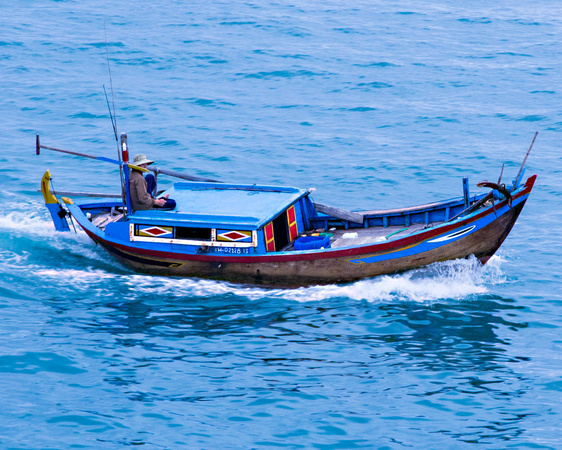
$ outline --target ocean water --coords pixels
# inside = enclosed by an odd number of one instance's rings
[[[0,151],[2,195],[0,217],[0,445],[4,449],[110,449],[134,446],[150,449],[373,448],[562,448],[562,307],[560,259],[562,255],[562,135],[562,3],[552,0],[533,2],[376,1],[218,1],[154,0],[150,2],[54,0],[2,2],[0,25]],[[538,174],[537,184],[516,226],[496,256],[483,267],[470,258],[344,285],[275,290],[196,279],[165,278],[136,274],[120,266],[81,233],[55,233],[38,189],[41,174],[50,168],[56,190],[117,192],[120,177],[111,164],[44,151],[35,156],[35,134],[47,145],[115,159],[116,146],[103,87],[115,109],[119,131],[128,133],[132,153],[145,153],[162,167],[229,181],[315,187],[314,201],[352,209],[371,209],[413,205],[460,195],[465,175],[474,191],[479,180],[496,180],[505,162],[504,181],[514,178],[536,131],[540,132],[527,162],[527,174]]]

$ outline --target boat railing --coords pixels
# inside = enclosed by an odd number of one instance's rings
[[[361,211],[356,213],[363,215],[363,223],[358,223],[344,218],[321,214],[310,219],[312,228],[317,229],[342,228],[346,229],[355,228],[386,227],[399,226],[407,227],[413,224],[421,224],[428,226],[432,224],[446,222],[465,209],[465,198],[457,198],[449,200],[400,209],[377,210]],[[469,197],[468,205],[473,205],[486,196],[486,194],[480,194]]]

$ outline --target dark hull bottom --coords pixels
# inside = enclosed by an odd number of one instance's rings
[[[343,283],[385,274],[389,274],[424,266],[437,262],[474,256],[484,263],[496,252],[508,235],[516,221],[525,202],[521,202],[506,213],[482,229],[439,248],[413,255],[371,263],[354,264],[349,261],[350,257],[343,257],[308,260],[247,263],[233,263],[160,259],[156,261],[136,255],[126,254],[101,242],[102,246],[124,264],[136,271],[149,274],[169,276],[182,276],[221,280],[239,283],[270,286],[293,287],[320,284]],[[376,256],[377,252],[360,256]]]

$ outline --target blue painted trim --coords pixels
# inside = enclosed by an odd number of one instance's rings
[[[468,208],[469,204],[469,179],[466,177],[464,177],[463,180],[463,191],[464,205],[465,209]]]
[[[124,184],[125,184],[124,188],[125,192],[126,202],[127,215],[133,214],[132,203],[130,196],[130,187],[129,185],[130,171],[129,167],[125,164],[124,165],[123,163],[122,168],[124,175]]]
[[[68,221],[66,217],[66,212],[60,204],[61,203],[46,203],[46,207],[47,207],[51,215],[56,231],[70,231]],[[65,215],[58,215],[64,213]]]

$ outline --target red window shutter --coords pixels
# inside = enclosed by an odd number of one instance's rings
[[[269,251],[275,251],[275,242],[273,228],[273,223],[271,222],[264,227],[264,231],[266,246],[266,250]]]
[[[295,240],[298,236],[298,230],[296,220],[296,216],[295,209],[294,205],[287,209],[287,217],[289,229],[289,233],[290,241],[291,241]]]

